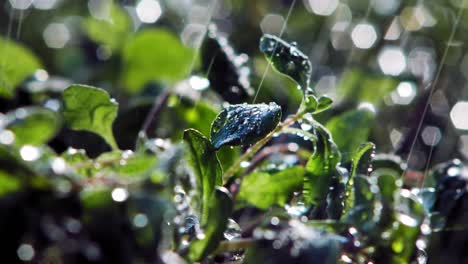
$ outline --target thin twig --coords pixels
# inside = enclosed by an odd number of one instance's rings
[[[142,127],[141,131],[143,132],[150,137],[154,136],[153,135],[154,128],[157,118],[165,105],[166,105],[168,99],[170,95],[171,94],[169,90],[165,90],[162,94],[155,98],[155,101],[150,111],[146,117],[144,124]]]

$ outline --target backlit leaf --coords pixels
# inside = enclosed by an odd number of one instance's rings
[[[123,83],[129,92],[139,92],[147,82],[155,81],[173,83],[189,75],[194,57],[194,50],[183,45],[175,35],[165,30],[159,29],[148,29],[138,33],[124,44],[123,53],[123,65],[124,69],[123,76]]]
[[[305,171],[303,167],[297,166],[295,167],[291,167],[272,174],[264,172],[255,172],[250,174],[243,179],[240,191],[238,196],[240,200],[244,200],[250,204],[262,209],[267,209],[273,205],[277,205],[284,206],[294,191],[300,190],[303,184],[303,179]]]
[[[105,90],[91,86],[81,85],[72,85],[63,91],[64,109],[64,116],[65,120],[70,127],[75,130],[87,130],[98,134],[104,138],[111,146],[116,149],[118,148],[113,136],[112,125],[117,115],[118,109],[118,103],[113,99],[111,99],[109,94]]]
[[[0,97],[9,97],[13,96],[15,88],[29,76],[42,67],[39,60],[29,49],[18,43],[0,37]]]

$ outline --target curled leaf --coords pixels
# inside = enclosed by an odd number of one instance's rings
[[[336,167],[339,163],[341,159],[341,154],[330,133],[326,128],[314,120],[312,119],[304,119],[304,121],[310,122],[317,134],[318,138],[314,154],[310,157],[306,165],[306,176],[304,179],[304,194],[309,203],[315,206],[317,205],[325,199],[330,190],[331,185],[337,176]]]
[[[297,82],[304,94],[307,94],[309,89],[309,82],[312,71],[312,66],[307,56],[297,48],[296,43],[289,43],[273,35],[265,34],[260,41],[260,49],[266,56],[276,70],[281,73],[288,76],[292,79]]]
[[[271,103],[269,104],[257,104],[251,105],[247,104],[231,105],[220,112],[214,121],[211,128],[211,139],[214,147],[217,149],[225,145],[232,146],[245,145],[254,143],[275,129],[281,118],[281,109],[276,103]]]
[[[190,161],[192,167],[196,176],[196,182],[198,194],[200,198],[200,206],[199,210],[202,216],[202,223],[205,223],[208,216],[208,204],[215,190],[215,185],[222,185],[222,169],[214,149],[209,140],[198,131],[193,129],[188,129],[184,131],[184,141],[188,144]]]

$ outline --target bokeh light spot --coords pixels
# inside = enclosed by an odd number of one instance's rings
[[[157,21],[161,15],[162,14],[162,10],[159,2],[154,0],[141,0],[136,7],[136,12],[138,16],[139,19],[144,23],[153,23]]]
[[[461,101],[457,103],[456,103],[452,109],[450,113],[450,116],[453,124],[457,129],[464,130],[468,130],[468,120],[467,116],[468,110],[468,102],[466,101]]]
[[[262,20],[260,24],[260,27],[263,33],[279,35],[280,34],[285,23],[283,16],[276,14],[267,14]]]
[[[368,49],[372,47],[376,41],[377,39],[377,33],[373,25],[366,23],[362,23],[355,26],[351,34],[351,37],[354,44],[357,48],[364,49]]]
[[[45,29],[43,33],[43,37],[46,44],[49,48],[59,49],[64,47],[70,40],[71,36],[69,31],[66,25],[62,23],[50,23]]]
[[[398,47],[386,47],[378,54],[378,62],[379,66],[384,74],[395,76],[400,75],[406,68],[407,62],[406,64],[406,59],[405,55],[402,50]]]
[[[314,14],[324,16],[328,16],[332,14],[336,9],[340,1],[336,0],[308,0],[306,3],[310,9]]]

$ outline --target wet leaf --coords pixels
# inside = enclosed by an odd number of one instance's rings
[[[245,101],[249,96],[253,94],[253,90],[250,86],[249,75],[250,70],[246,66],[248,56],[244,55],[237,55],[234,50],[225,37],[220,35],[214,25],[210,25],[207,35],[201,47],[202,70],[207,73],[210,83],[210,87],[220,94],[223,99],[231,103],[239,103]]]
[[[46,108],[36,107],[26,107],[24,108],[19,108],[14,111],[7,114],[7,123],[5,128],[13,132],[15,139],[15,144],[19,146],[27,144],[34,145],[40,145],[48,142],[57,133],[60,128],[61,124],[58,114],[55,112]]]
[[[42,67],[39,60],[29,49],[18,43],[0,37],[0,97],[12,97],[17,86],[29,76]]]
[[[75,130],[87,130],[98,134],[103,137],[112,148],[117,149],[117,145],[113,136],[112,125],[117,115],[118,108],[118,104],[115,100],[110,98],[109,94],[105,90],[91,86],[81,85],[72,85],[63,91],[64,109],[64,119],[70,127]]]
[[[339,162],[341,158],[341,155],[336,145],[333,140],[331,135],[325,127],[313,120],[310,121],[314,128],[318,138],[314,154],[308,159],[306,166],[306,175],[304,185],[304,195],[311,205],[317,205],[326,198],[327,195],[334,177],[336,177],[336,166]]]
[[[289,43],[273,35],[265,34],[260,41],[260,49],[271,63],[274,69],[281,73],[286,75],[297,82],[304,94],[308,94],[310,89],[309,84],[312,71],[312,66],[307,56],[299,50],[294,43]]]
[[[262,138],[275,129],[281,118],[281,108],[273,102],[268,105],[264,104],[247,105],[249,104],[231,105],[220,112],[214,121],[211,127],[211,139],[215,148],[218,149],[224,145],[231,146],[247,145],[254,143]]]
[[[97,43],[102,44],[107,48],[108,48],[112,51],[116,51],[120,48],[131,31],[132,27],[130,18],[121,7],[113,3],[113,1],[105,1],[101,3],[100,9],[106,10],[108,14],[107,16],[101,18],[97,18],[93,16],[90,16],[85,19],[83,23],[83,27],[89,38]]]
[[[354,177],[360,173],[368,173],[367,169],[368,169],[371,163],[371,156],[375,150],[375,146],[372,142],[368,142],[360,145],[357,150],[353,154],[351,160],[351,171],[346,183],[346,195],[345,199],[344,214],[349,210],[353,203],[354,197],[353,198],[354,193],[352,188],[354,179]]]
[[[99,166],[99,173],[106,173],[110,175],[114,175],[121,178],[142,178],[149,177],[149,173],[155,167],[157,160],[156,156],[154,155],[143,152],[122,151],[118,150],[118,151],[107,152],[100,155],[95,161],[94,166]]]
[[[207,204],[208,206],[206,221],[202,221],[202,228],[204,233],[204,237],[203,239],[192,242],[189,248],[188,258],[194,261],[198,261],[204,258],[216,249],[219,243],[224,237],[224,232],[233,208],[233,200],[228,190],[223,187],[216,187],[216,188]]]
[[[202,224],[206,222],[209,215],[208,213],[210,201],[215,190],[215,186],[222,185],[222,169],[216,154],[215,150],[208,139],[199,132],[193,129],[189,129],[184,131],[183,139],[187,144],[189,148],[189,155],[190,163],[196,176],[196,185],[198,197],[200,197],[199,210],[201,213]]]
[[[351,153],[359,147],[362,143],[367,141],[371,127],[375,118],[375,113],[366,108],[359,109],[347,112],[333,118],[327,122],[326,126],[332,135],[339,149],[344,153]]]
[[[299,166],[294,166],[272,174],[264,172],[255,172],[250,174],[243,179],[238,198],[261,209],[267,209],[274,205],[284,206],[294,191],[300,190],[303,184],[304,168]]]
[[[261,234],[265,234],[265,236],[257,240],[253,247],[248,249],[243,263],[251,264],[260,263],[320,263],[329,264],[338,263],[341,249],[340,242],[344,239],[334,234],[330,234],[319,229],[307,226],[296,220],[292,220],[283,228],[279,230],[267,230],[257,229],[255,233]],[[273,234],[267,236],[266,234]]]
[[[173,83],[189,75],[194,57],[194,51],[190,48],[184,46],[174,34],[162,29],[148,29],[138,33],[134,37],[129,39],[124,45],[122,53],[124,69],[123,76],[123,82],[126,88],[130,92],[137,92],[141,90],[145,84],[154,81]]]
[[[349,223],[355,226],[360,230],[368,232],[373,232],[369,230],[372,230],[375,226],[375,221],[373,220],[374,214],[374,202],[376,198],[374,194],[371,190],[371,185],[367,178],[360,175],[354,177],[354,182],[352,186],[353,198],[353,206],[347,211],[345,217],[344,215],[345,222]]]

